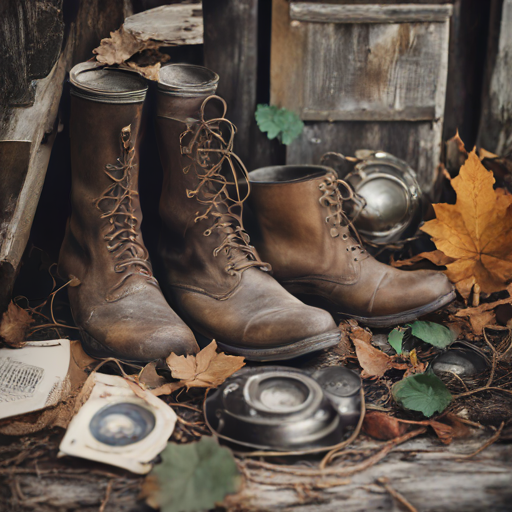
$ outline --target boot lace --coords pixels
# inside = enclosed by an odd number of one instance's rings
[[[103,238],[106,242],[107,249],[114,259],[114,272],[124,274],[118,283],[112,287],[111,292],[120,288],[128,278],[134,275],[142,275],[152,282],[156,284],[149,261],[149,254],[139,238],[139,234],[137,230],[138,220],[135,214],[136,210],[133,205],[133,198],[137,197],[138,193],[132,185],[132,179],[131,172],[134,166],[135,150],[131,137],[131,125],[122,128],[120,137],[121,155],[117,160],[117,164],[107,164],[104,171],[113,182],[100,197],[94,201],[95,206],[102,212],[101,219],[108,219],[109,229]]]
[[[333,170],[325,176],[324,180],[318,187],[323,194],[319,199],[320,204],[327,209],[329,213],[324,221],[330,226],[330,235],[334,238],[341,236],[342,240],[347,241],[348,239],[347,252],[353,252],[360,251],[354,259],[356,261],[363,259],[366,252],[360,237],[353,224],[343,210],[343,202],[353,200],[354,198],[354,192],[348,183],[338,178]],[[351,230],[356,235],[358,243],[348,234]],[[340,186],[347,190],[347,195],[343,196],[340,190]]]
[[[266,271],[271,271],[270,265],[261,261],[254,247],[249,243],[250,239],[244,228],[242,218],[242,207],[250,192],[248,173],[242,161],[233,151],[234,136],[237,128],[224,117],[227,110],[226,102],[220,97],[213,95],[205,99],[200,110],[200,119],[188,125],[186,130],[180,136],[181,153],[190,159],[191,163],[183,168],[183,173],[195,172],[199,181],[195,189],[186,191],[188,198],[195,198],[202,205],[206,206],[204,213],[196,212],[195,223],[205,220],[211,217],[215,219],[213,224],[203,232],[204,236],[210,236],[215,229],[221,231],[224,235],[222,243],[212,251],[216,258],[223,250],[229,262],[225,269],[232,276],[254,266]],[[205,120],[205,107],[211,99],[220,101],[223,107],[222,117]],[[247,191],[243,196],[240,188],[240,183],[245,183]],[[189,141],[185,142],[189,136]]]

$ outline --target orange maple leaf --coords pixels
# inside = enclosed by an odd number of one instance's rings
[[[491,293],[505,289],[507,284],[512,278],[512,195],[501,190],[493,190],[495,180],[492,172],[485,169],[474,149],[460,170],[459,175],[450,181],[457,195],[456,205],[442,204],[434,204],[436,219],[427,222],[421,229],[432,236],[437,248],[455,261],[447,264],[446,274],[466,300],[469,296],[473,285],[478,284],[482,292]]]

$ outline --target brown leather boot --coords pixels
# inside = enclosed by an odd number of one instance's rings
[[[216,74],[204,68],[186,65],[168,65],[161,70],[158,96],[157,139],[164,172],[164,180],[160,206],[163,228],[159,253],[163,269],[161,280],[167,298],[192,329],[208,339],[214,338],[222,349],[255,360],[265,361],[287,359],[334,345],[339,341],[340,333],[331,316],[322,310],[306,306],[287,292],[268,274],[269,266],[261,261],[244,230],[241,217],[246,194],[241,193],[241,184],[248,183],[245,167],[232,151],[235,127],[224,118],[226,103],[218,97],[209,95],[215,91],[218,78]],[[224,113],[210,120],[205,119],[205,113],[215,104],[222,106]]]
[[[402,271],[381,263],[368,254],[362,245],[351,236],[347,219],[343,212],[343,199],[338,186],[344,185],[349,198],[352,193],[346,184],[339,180],[331,168],[320,166],[290,166],[264,167],[249,173],[252,190],[250,201],[259,225],[260,239],[255,244],[263,258],[272,264],[274,276],[288,291],[307,303],[322,307],[332,313],[335,318],[351,317],[368,326],[384,327],[405,323],[438,309],[455,299],[454,289],[443,273],[425,270],[413,271]]]
[[[68,287],[69,298],[74,319],[82,331],[84,349],[93,357],[112,357],[134,361],[149,361],[166,357],[172,352],[183,354],[196,352],[198,348],[192,332],[172,310],[167,303],[154,276],[140,230],[142,218],[138,194],[138,162],[136,144],[147,85],[139,75],[128,72],[97,69],[93,63],[83,63],[72,69],[70,79],[72,87],[70,128],[72,165],[72,210],[59,258],[59,274],[66,279],[78,278],[80,284]]]

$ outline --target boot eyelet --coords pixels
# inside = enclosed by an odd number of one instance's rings
[[[350,248],[347,247],[346,250],[348,253],[350,250]]]
[[[349,238],[347,234],[343,234],[342,237],[343,240],[347,240]]]
[[[354,258],[354,261],[357,262],[358,260],[358,258]]]

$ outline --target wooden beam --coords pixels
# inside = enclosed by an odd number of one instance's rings
[[[452,14],[453,6],[448,4],[436,5],[401,4],[391,5],[364,4],[360,5],[351,5],[303,2],[290,2],[290,19],[299,21],[329,23],[409,23],[446,22]]]
[[[341,110],[334,111],[330,110],[323,110],[303,109],[301,118],[306,121],[407,121],[419,121],[434,120],[436,117],[436,109],[433,105],[432,107],[408,107],[402,110],[380,109],[367,109]]]

